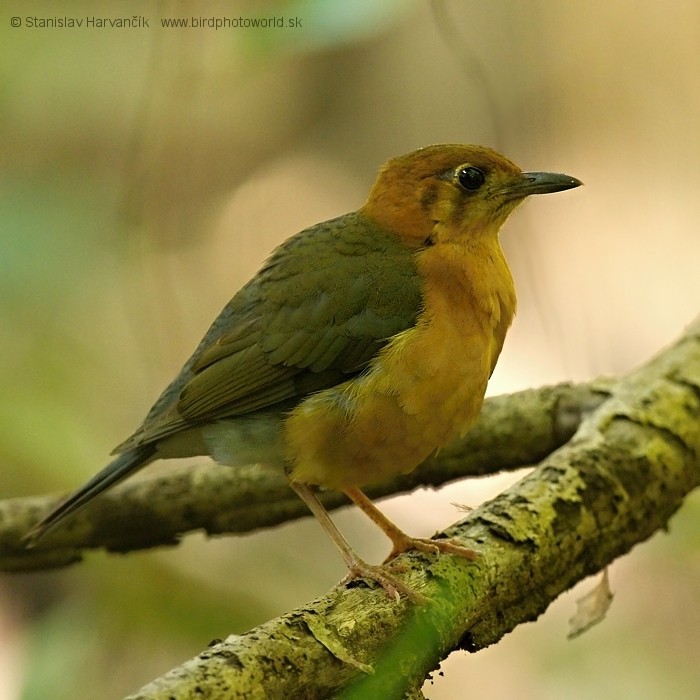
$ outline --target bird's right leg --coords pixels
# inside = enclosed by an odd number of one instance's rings
[[[354,550],[332,520],[325,508],[311,488],[307,485],[296,482],[290,481],[291,487],[305,503],[334,543],[339,551],[348,569],[348,573],[342,581],[343,583],[357,578],[367,578],[374,581],[384,588],[388,595],[399,602],[401,593],[414,602],[425,602],[425,597],[392,575],[382,566],[371,565],[364,561]]]

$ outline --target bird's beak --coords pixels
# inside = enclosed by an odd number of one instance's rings
[[[570,189],[583,185],[581,181],[569,175],[545,172],[525,172],[499,190],[495,194],[503,195],[508,200],[521,199],[534,194],[552,193]]]

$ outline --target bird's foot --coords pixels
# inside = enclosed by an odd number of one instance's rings
[[[347,575],[341,580],[340,584],[345,584],[360,578],[367,579],[374,581],[382,587],[392,599],[399,603],[402,595],[415,603],[422,604],[428,602],[429,599],[400,580],[387,571],[383,565],[372,565],[358,558],[349,566]]]
[[[473,561],[477,559],[480,554],[476,551],[461,545],[457,540],[451,539],[442,539],[414,538],[400,531],[400,536],[392,537],[393,546],[389,556],[385,559],[384,564],[388,563],[400,554],[407,551],[414,549],[432,554],[444,553],[462,557]]]
[[[411,537],[385,516],[359,488],[345,488],[344,493],[378,525],[392,542],[392,549],[384,564],[392,560],[401,553],[414,549],[433,554],[444,553],[463,557],[474,561],[478,556],[478,552],[463,546],[455,539],[432,539]]]

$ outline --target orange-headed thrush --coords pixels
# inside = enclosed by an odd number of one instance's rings
[[[476,553],[455,541],[411,538],[385,517],[359,488],[411,470],[457,435],[463,435],[475,421],[516,308],[515,286],[498,239],[499,229],[516,206],[530,195],[556,192],[580,186],[581,182],[569,175],[521,171],[513,162],[489,148],[465,145],[433,145],[390,160],[381,169],[363,208],[301,231],[281,244],[257,273],[227,304],[182,370],[153,406],[139,429],[116,449],[116,458],[45,517],[26,538],[32,542],[91,499],[155,459],[207,455],[225,466],[262,463],[279,467],[337,545],[352,577],[363,576],[376,580],[391,594],[412,593],[383,567],[370,565],[359,558],[333,523],[313,491],[317,487],[341,490],[383,529],[394,544],[390,557],[411,548],[474,557]]]

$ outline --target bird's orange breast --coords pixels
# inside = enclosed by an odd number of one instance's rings
[[[415,326],[394,336],[374,359],[365,373],[338,386],[311,395],[292,411],[284,425],[287,459],[293,480],[337,489],[364,485],[412,470],[429,455],[469,428],[479,414],[487,384],[515,310],[513,281],[496,237],[465,246],[454,243],[437,245],[418,252],[418,270],[422,280],[424,306]]]

